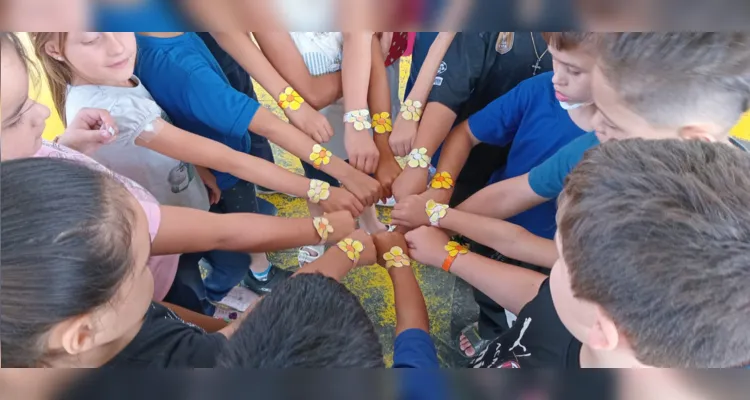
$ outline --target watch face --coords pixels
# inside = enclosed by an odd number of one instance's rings
[[[514,40],[514,32],[500,32],[500,33],[496,42],[496,51],[502,55],[507,53],[513,48]]]

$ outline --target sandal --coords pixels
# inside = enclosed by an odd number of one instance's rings
[[[464,358],[471,359],[475,358],[485,350],[491,342],[489,340],[483,339],[479,336],[478,327],[478,323],[469,325],[463,329],[456,339],[456,347]],[[474,354],[470,356],[465,352],[467,351],[461,349],[461,338],[462,336],[466,337],[471,346],[470,348],[474,350]]]
[[[315,261],[321,257],[325,251],[325,245],[310,245],[300,248],[298,255],[298,261],[300,268],[307,264]]]

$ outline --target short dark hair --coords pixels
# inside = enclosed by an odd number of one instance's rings
[[[342,284],[331,278],[318,274],[299,274],[288,279],[263,298],[247,316],[230,340],[225,352],[218,358],[220,367],[279,368],[379,368],[384,366],[382,348],[372,323],[356,297]]]
[[[750,303],[750,206],[750,155],[724,144],[699,141],[653,140],[632,139],[623,141],[610,141],[589,151],[577,167],[568,177],[559,201],[558,224],[564,259],[569,269],[572,288],[576,297],[598,304],[606,311],[629,341],[638,359],[645,364],[656,367],[693,368],[736,367],[750,362],[750,319],[747,314]]]
[[[599,67],[609,83],[631,110],[656,127],[679,127],[692,122],[710,121],[717,124],[728,132],[744,112],[750,108],[750,32],[683,32],[651,33],[617,33],[605,34],[601,41]]]
[[[1,220],[0,263],[0,336],[3,367],[37,367],[45,365],[56,354],[49,354],[45,348],[44,339],[49,330],[62,321],[87,313],[109,302],[115,295],[126,275],[132,271],[131,236],[134,213],[125,188],[109,176],[68,160],[48,158],[27,158],[0,163],[0,216]]]
[[[564,51],[569,50],[573,50],[580,47],[595,48],[591,45],[595,43],[595,39],[599,36],[597,34],[589,32],[542,32],[542,36],[549,46],[555,49]]]

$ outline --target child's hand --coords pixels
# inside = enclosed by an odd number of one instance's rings
[[[410,153],[417,135],[418,125],[418,121],[409,120],[405,120],[399,116],[396,121],[392,132],[389,138],[389,143],[394,155],[404,157]]]
[[[420,227],[406,234],[405,238],[408,244],[410,254],[413,259],[423,264],[440,267],[448,255],[445,247],[449,240],[448,235],[438,228],[432,227]]]
[[[310,137],[318,143],[326,143],[333,137],[334,131],[326,117],[306,103],[302,103],[299,109],[295,111],[287,111],[287,116],[292,124]]]
[[[361,242],[364,246],[364,250],[360,254],[360,259],[356,266],[368,266],[377,263],[377,251],[372,239],[370,235],[364,230],[360,229],[355,231],[350,235],[348,237]]]
[[[347,211],[339,211],[324,215],[329,222],[330,226],[335,230],[329,234],[327,244],[334,244],[345,238],[349,237],[356,228],[356,222],[352,215]]]
[[[97,151],[101,146],[111,143],[116,139],[118,133],[118,129],[115,121],[107,110],[91,108],[82,108],[76,115],[73,120],[69,123],[67,128],[59,138],[58,143],[87,155],[90,155]]]
[[[371,177],[353,168],[341,181],[345,188],[361,201],[364,207],[368,207],[376,203],[382,196],[382,190],[378,181]]]
[[[323,200],[319,203],[325,212],[331,213],[338,211],[345,210],[355,216],[359,216],[364,210],[364,206],[362,202],[355,197],[355,196],[345,189],[334,187],[330,187],[330,195],[327,200]]]
[[[221,198],[221,191],[217,183],[215,176],[211,171],[204,167],[195,166],[197,172],[207,189],[208,193],[209,201],[211,205],[217,204]]]
[[[423,168],[407,168],[397,177],[392,186],[392,192],[397,201],[399,201],[411,195],[424,193],[426,188],[427,188],[428,170]]]
[[[396,232],[381,232],[372,236],[377,252],[378,258],[378,263],[385,268],[386,263],[382,256],[389,252],[394,247],[400,247],[405,253],[409,249],[404,235]]]
[[[350,164],[357,169],[368,174],[374,174],[377,168],[379,160],[379,152],[369,132],[367,131],[359,131],[355,130],[352,124],[347,124],[345,130],[345,145]]]
[[[413,229],[422,226],[431,226],[430,221],[425,210],[426,208],[427,199],[421,195],[411,195],[399,201],[394,207],[391,213],[392,224],[401,227]]]
[[[398,177],[401,174],[402,170],[398,162],[392,156],[387,158],[382,158],[379,163],[375,173],[375,177],[380,183],[383,189],[383,201],[392,196],[392,187],[393,183]]]

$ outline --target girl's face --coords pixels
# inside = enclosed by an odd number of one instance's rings
[[[11,44],[3,42],[1,51],[0,70],[0,113],[1,122],[0,137],[0,159],[5,160],[30,157],[38,151],[42,144],[42,136],[45,126],[45,120],[50,116],[50,109],[29,98],[29,79],[25,63],[14,49]]]
[[[74,76],[72,84],[89,84],[115,86],[120,86],[128,82],[134,72],[137,47],[134,32],[72,32],[67,34],[63,51],[58,50],[53,40],[47,44],[47,51],[53,58],[61,57],[71,66]]]
[[[53,328],[49,337],[48,347],[50,352],[62,352],[80,360],[89,360],[88,363],[105,362],[127,345],[139,331],[144,317],[151,303],[154,291],[153,275],[147,265],[150,256],[151,242],[146,215],[141,206],[134,197],[130,196],[130,206],[134,212],[135,220],[132,226],[133,232],[131,246],[133,264],[111,301],[85,315],[64,321]]]

